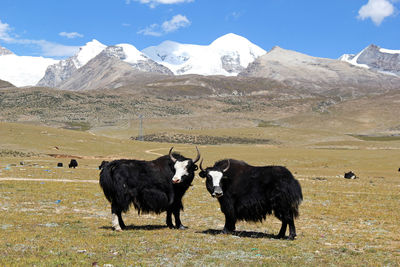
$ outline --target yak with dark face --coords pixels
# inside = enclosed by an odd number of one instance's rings
[[[165,211],[167,212],[166,222],[168,227],[173,228],[184,229],[180,219],[180,210],[183,210],[182,199],[183,196],[192,182],[194,177],[194,173],[197,168],[195,164],[200,158],[200,154],[196,146],[197,156],[194,160],[185,157],[177,153],[172,153],[172,147],[168,155],[162,156],[152,161],[134,160],[123,159],[111,161],[103,166],[100,175],[100,184],[107,199],[111,204],[112,220],[112,225],[115,230],[119,231],[126,227],[121,216],[121,212],[127,212],[131,204],[138,210],[138,213],[154,213],[158,214]],[[172,213],[175,218],[175,227],[172,222]]]
[[[287,225],[289,225],[289,239],[294,239],[296,235],[294,220],[299,214],[298,207],[302,200],[302,192],[300,184],[293,176],[289,170],[284,167],[278,166],[267,166],[259,167],[251,166],[244,162],[232,159],[217,161],[213,167],[203,168],[200,162],[201,173],[200,171],[199,176],[206,179],[206,186],[209,193],[219,201],[221,209],[225,216],[225,220],[224,233],[231,232],[235,230],[236,221],[241,220],[257,222],[266,219],[266,215],[273,214],[283,223],[277,238],[284,238],[286,233]]]

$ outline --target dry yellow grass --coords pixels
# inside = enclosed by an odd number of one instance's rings
[[[219,159],[229,157],[242,159],[253,165],[285,165],[293,172],[302,185],[304,200],[300,208],[300,217],[296,222],[298,236],[295,241],[277,240],[271,237],[279,231],[280,222],[270,215],[263,224],[239,223],[236,235],[219,234],[225,221],[216,201],[209,195],[202,179],[196,176],[194,183],[183,199],[185,208],[181,221],[190,228],[183,231],[165,228],[165,214],[138,216],[134,209],[123,216],[130,229],[120,233],[111,231],[110,206],[97,183],[99,172],[97,168],[102,159],[117,157],[151,159],[158,157],[154,153],[166,154],[171,144],[144,143],[98,136],[85,133],[25,125],[0,123],[1,149],[37,153],[34,157],[0,156],[0,266],[90,265],[95,262],[100,266],[111,264],[115,266],[155,265],[182,266],[232,265],[245,266],[264,265],[283,266],[400,266],[400,204],[399,141],[369,142],[350,139],[344,136],[342,141],[329,141],[326,137],[323,143],[308,143],[304,145],[285,145],[277,146],[243,145],[199,146],[206,166]],[[80,156],[78,169],[69,169],[65,166],[70,160],[66,158],[54,158],[47,155],[53,153]],[[187,156],[195,156],[194,145],[175,145],[176,150]],[[355,180],[342,179],[344,171],[353,170],[360,178]],[[17,178],[44,179],[39,181],[7,180],[6,177]],[[230,134],[241,134],[252,131],[240,129]],[[64,162],[64,168],[56,168],[56,162]]]

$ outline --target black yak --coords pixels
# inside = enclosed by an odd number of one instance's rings
[[[349,179],[356,179],[357,177],[351,170],[350,172],[346,172],[344,175],[344,178]]]
[[[181,223],[180,216],[180,210],[183,210],[182,198],[194,179],[194,173],[197,168],[195,164],[200,158],[200,153],[196,146],[197,156],[194,160],[185,157],[177,153],[172,153],[172,147],[167,155],[163,156],[151,161],[121,159],[112,161],[105,165],[100,172],[100,184],[107,199],[111,204],[112,221],[112,225],[115,230],[120,231],[126,227],[121,216],[121,212],[127,212],[131,204],[138,210],[138,213],[154,213],[159,214],[165,211],[167,212],[166,223],[169,228],[185,229],[186,227]],[[172,213],[175,218],[175,227],[172,222]]]
[[[71,159],[71,160],[69,164],[69,168],[76,168],[78,166],[78,162],[74,159]]]
[[[218,199],[221,209],[225,216],[225,225],[223,231],[225,233],[234,232],[236,221],[241,220],[257,222],[262,222],[268,215],[273,213],[283,223],[277,237],[284,238],[286,233],[287,225],[289,225],[289,239],[294,239],[296,235],[294,220],[299,214],[298,208],[303,198],[300,184],[293,176],[287,168],[279,166],[267,166],[259,167],[251,166],[244,162],[232,159],[217,161],[213,167],[202,169],[202,163],[200,163],[201,172],[199,173],[200,177],[206,178],[206,188],[210,194]]]

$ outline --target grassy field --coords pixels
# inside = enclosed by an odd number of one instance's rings
[[[217,202],[206,192],[204,181],[197,176],[183,199],[185,209],[181,217],[183,224],[190,227],[186,230],[172,230],[165,227],[165,214],[138,216],[134,209],[124,215],[129,230],[115,233],[111,228],[110,206],[104,196],[98,183],[98,165],[103,159],[126,158],[155,159],[157,153],[165,154],[173,144],[138,142],[127,139],[116,139],[83,132],[19,124],[0,123],[0,266],[89,266],[95,263],[101,266],[108,264],[115,266],[203,266],[214,265],[255,266],[260,265],[283,266],[400,266],[400,172],[400,141],[367,141],[345,136],[341,137],[322,132],[297,131],[293,134],[287,129],[276,127],[260,127],[253,129],[221,129],[216,132],[196,132],[196,134],[254,136],[282,141],[280,145],[241,145],[199,146],[206,167],[217,160],[228,157],[242,159],[253,165],[283,165],[288,167],[300,182],[303,190],[304,200],[300,208],[300,216],[296,223],[298,236],[295,241],[273,239],[280,229],[280,222],[270,215],[264,223],[238,223],[236,235],[221,234],[224,219]],[[196,153],[193,145],[174,144],[176,150],[187,156],[194,157]],[[65,168],[71,157],[78,158],[79,167],[75,169]],[[344,171],[354,171],[360,179],[348,180],[343,178]],[[64,168],[55,167],[58,162],[64,162]],[[285,142],[297,138],[296,142]]]

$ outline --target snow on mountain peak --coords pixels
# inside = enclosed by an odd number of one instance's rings
[[[142,52],[155,61],[169,68],[177,75],[186,74],[215,75],[235,76],[257,57],[266,53],[266,51],[253,44],[245,38],[235,34],[229,33],[217,39],[209,45],[205,45],[183,44],[171,41],[165,41],[157,46],[153,46],[143,49]]]
[[[82,67],[84,65],[90,60],[96,56],[107,47],[107,46],[94,39],[93,40],[87,43],[86,44],[86,45],[81,47],[79,51],[75,56],[74,65],[78,68]]]
[[[121,47],[122,48],[125,55],[125,59],[122,60],[130,64],[135,64],[139,61],[147,60],[147,57],[134,46],[130,44],[118,44],[117,47]]]

